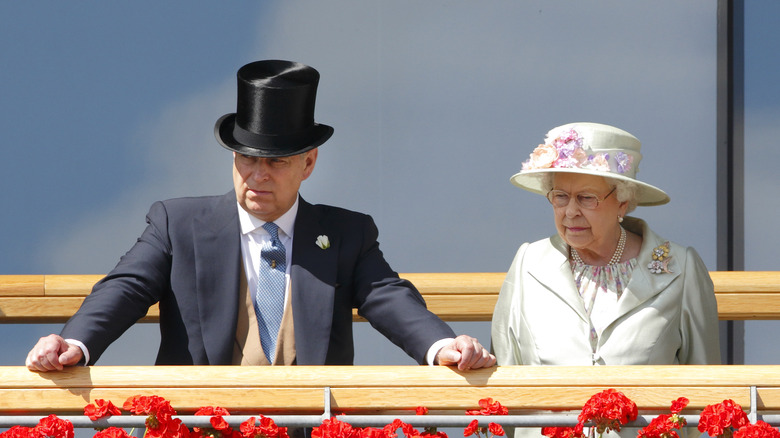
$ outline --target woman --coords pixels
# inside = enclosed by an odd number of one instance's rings
[[[557,235],[520,247],[509,270],[499,296],[492,322],[492,344],[499,365],[599,365],[716,364],[720,362],[717,307],[712,283],[707,269],[694,249],[671,242],[654,233],[644,221],[625,216],[637,206],[661,205],[670,201],[665,192],[634,178],[641,158],[639,140],[625,131],[606,125],[590,123],[574,123],[555,128],[548,133],[545,143],[536,148],[519,173],[510,178],[513,184],[528,191],[545,195],[552,205]]]

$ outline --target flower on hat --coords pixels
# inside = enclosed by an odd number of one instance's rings
[[[617,164],[617,169],[619,173],[624,173],[630,170],[633,161],[633,157],[621,151],[619,151],[616,155],[615,159]]]
[[[522,171],[553,168],[577,168],[608,172],[612,171],[610,164],[610,155],[606,153],[597,153],[590,156],[584,148],[584,139],[574,127],[560,133],[554,138],[547,137],[544,144],[538,145],[522,165]],[[622,174],[630,171],[634,157],[619,150],[614,157],[616,172]]]
[[[554,146],[547,144],[540,144],[530,155],[529,160],[523,163],[523,170],[546,168],[552,167],[553,164],[558,157],[558,151]]]
[[[589,164],[586,168],[590,168],[596,170],[606,172],[610,172],[609,159],[609,154],[597,154],[597,155],[590,157]]]
[[[316,240],[316,245],[320,248],[324,250],[329,248],[330,244],[329,239],[327,235],[319,235]]]

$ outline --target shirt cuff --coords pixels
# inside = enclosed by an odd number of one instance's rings
[[[431,366],[436,365],[435,361],[436,357],[441,349],[453,341],[454,341],[454,338],[444,338],[434,343],[429,349],[426,355],[426,363]]]
[[[90,357],[88,350],[84,344],[80,341],[73,339],[64,339],[66,343],[79,347],[83,354],[82,362],[83,360],[83,365],[87,365],[89,363]],[[81,364],[81,361],[78,363]]]

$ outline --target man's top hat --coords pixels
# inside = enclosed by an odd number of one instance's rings
[[[263,157],[281,157],[299,154],[317,147],[329,139],[333,133],[332,127],[314,122],[314,112],[319,73],[313,68],[300,63],[280,60],[265,60],[251,63],[240,68],[237,73],[237,111],[223,116],[215,123],[215,135],[220,144],[226,148],[244,155]]]

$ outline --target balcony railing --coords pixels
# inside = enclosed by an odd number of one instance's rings
[[[222,406],[234,414],[233,423],[260,414],[273,418],[281,425],[302,426],[319,425],[323,419],[336,415],[354,426],[382,426],[397,418],[415,425],[465,426],[475,418],[508,426],[574,425],[577,413],[593,394],[608,388],[618,389],[635,402],[643,415],[635,424],[644,425],[655,413],[668,411],[671,401],[683,396],[691,400],[686,411],[691,424],[696,425],[698,409],[731,398],[754,418],[778,424],[775,412],[780,410],[780,366],[720,366],[558,366],[542,367],[512,366],[462,372],[448,367],[405,366],[325,366],[265,367],[211,366],[99,366],[70,368],[60,372],[34,373],[23,367],[0,367],[0,428],[15,424],[35,424],[39,418],[53,413],[73,420],[84,427],[94,427],[87,418],[80,419],[84,406],[98,399],[110,400],[119,406],[128,398],[137,395],[155,395],[166,398],[188,424],[204,418],[189,417],[201,406]],[[510,416],[480,418],[463,415],[466,410],[479,409],[478,401],[489,396],[510,409]],[[143,424],[143,418],[115,417],[103,424],[127,426]],[[423,417],[413,415],[417,406],[426,406],[431,414]]]
[[[692,426],[698,421],[697,411],[708,405],[731,398],[749,412],[752,420],[761,419],[776,426],[780,424],[780,366],[732,366],[504,367],[464,372],[444,367],[390,366],[312,367],[153,366],[145,367],[98,366],[70,368],[61,372],[33,373],[22,367],[0,367],[0,428],[16,425],[33,425],[42,417],[52,413],[71,420],[77,427],[141,426],[145,418],[124,416],[93,422],[82,415],[84,406],[98,399],[110,400],[119,405],[133,395],[157,395],[168,399],[189,426],[207,425],[207,419],[191,416],[201,406],[223,406],[235,414],[228,420],[234,425],[252,415],[264,414],[287,426],[313,426],[335,414],[355,426],[382,426],[397,418],[416,426],[465,426],[476,417],[462,415],[469,409],[478,409],[478,400],[489,397],[510,408],[510,416],[478,418],[483,426],[490,420],[508,426],[574,425],[577,413],[590,396],[607,388],[616,388],[637,403],[641,415],[634,425],[643,426],[657,413],[667,412],[671,401],[683,396],[691,401],[684,414]],[[0,323],[41,323],[64,322],[78,307],[100,276],[80,275],[41,275],[33,276],[0,276]],[[430,273],[422,274],[401,274],[419,288],[431,310],[447,321],[489,321],[503,279],[504,273]],[[720,320],[780,319],[780,272],[710,272],[715,286]],[[140,322],[157,322],[156,307]],[[414,416],[416,406],[428,407],[430,415]]]
[[[84,298],[102,275],[0,275],[0,323],[63,323],[77,310]],[[500,288],[504,278],[505,273],[410,273],[400,275],[410,280],[421,292],[431,310],[446,321],[490,321]],[[715,287],[720,319],[725,320],[767,320],[780,319],[780,271],[714,271],[710,273]],[[157,322],[158,311],[155,305],[141,322]],[[355,321],[362,320],[355,314]]]

